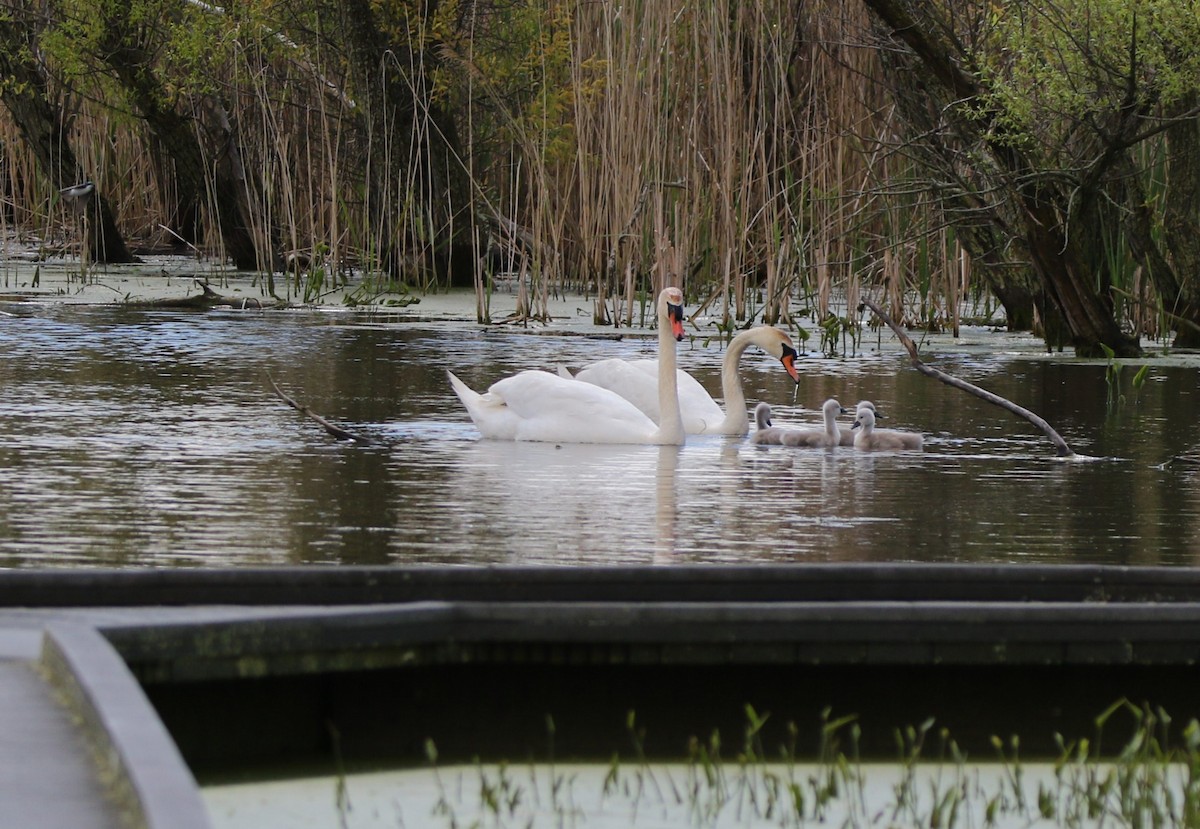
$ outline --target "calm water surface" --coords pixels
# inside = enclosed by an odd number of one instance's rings
[[[739,439],[697,436],[682,448],[564,446],[483,442],[444,379],[448,367],[478,390],[514,370],[651,354],[651,341],[544,335],[450,323],[416,323],[329,312],[183,314],[75,307],[12,306],[0,322],[0,566],[210,566],[284,564],[598,564],[906,561],[1196,564],[1200,549],[1200,465],[1166,461],[1195,448],[1196,368],[1155,364],[1140,394],[1119,411],[1106,413],[1104,365],[1005,353],[1002,334],[978,356],[926,351],[927,360],[1043,414],[1078,451],[1101,459],[1064,464],[1039,432],[1005,412],[916,374],[900,354],[866,348],[862,357],[805,359],[798,399],[777,362],[759,353],[743,359],[748,399],[772,402],[777,423],[813,422],[824,398],[875,400],[888,417],[883,426],[921,430],[928,438],[922,454],[754,447]],[[273,396],[265,379],[268,372],[292,395],[327,417],[379,440],[366,447],[337,442]],[[720,348],[697,341],[680,359],[711,391],[719,390]]]

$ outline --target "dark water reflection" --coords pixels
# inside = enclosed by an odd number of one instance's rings
[[[873,399],[890,415],[886,425],[922,430],[928,437],[925,453],[866,453],[757,447],[726,438],[693,438],[684,448],[563,446],[482,442],[445,381],[447,367],[478,389],[516,369],[648,353],[647,341],[540,336],[460,325],[395,323],[333,313],[178,315],[69,308],[20,309],[0,322],[0,564],[6,566],[202,566],[295,563],[612,563],[857,561],[1058,562],[1195,564],[1200,547],[1200,466],[1164,462],[1194,448],[1196,369],[1156,364],[1137,401],[1108,416],[1103,365],[1016,356],[946,357],[938,365],[1044,414],[1077,449],[1102,460],[1058,462],[1044,436],[1000,410],[921,377],[893,353],[841,360],[807,359],[799,403],[815,409],[826,396]],[[770,359],[758,354],[746,360],[747,397],[772,401],[778,422],[812,420],[814,413],[791,407],[791,385]],[[315,410],[382,440],[374,448],[339,444],[271,396],[264,378],[267,372]],[[715,391],[720,351],[698,344],[681,361]]]

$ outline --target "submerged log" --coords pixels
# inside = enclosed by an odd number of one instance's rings
[[[872,300],[863,297],[861,304],[871,310],[878,318],[889,326],[909,354],[913,366],[921,373],[987,401],[1025,419],[1043,431],[1055,446],[1058,457],[1074,457],[1075,453],[1060,435],[1040,416],[1012,402],[993,393],[927,365],[919,357],[916,345],[906,333]]]
[[[196,280],[196,284],[202,289],[202,293],[181,297],[171,297],[149,300],[128,302],[126,306],[136,308],[177,309],[186,310],[209,310],[219,307],[227,307],[246,310],[250,309],[259,310],[276,307],[280,304],[276,302],[264,303],[254,297],[233,297],[220,294],[215,291],[206,283]]]

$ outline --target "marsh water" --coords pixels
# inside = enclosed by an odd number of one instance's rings
[[[1006,412],[917,374],[895,347],[878,348],[874,333],[845,357],[805,356],[798,389],[768,356],[750,351],[742,361],[748,400],[772,402],[777,424],[810,424],[825,397],[874,400],[888,418],[879,425],[923,432],[925,452],[871,452],[751,446],[743,438],[693,437],[681,448],[499,443],[482,440],[447,384],[447,368],[478,389],[516,370],[652,355],[653,341],[638,335],[620,339],[351,311],[217,311],[201,313],[12,302],[0,318],[0,567],[249,566],[271,564],[634,564],[871,561],[1098,563],[1192,565],[1200,552],[1200,467],[1195,462],[1198,369],[1186,359],[1153,359],[1144,385],[1134,390],[1129,366],[1119,378],[1124,404],[1107,405],[1106,364],[1041,354],[1019,338],[982,328],[924,346],[926,360],[1042,414],[1088,461],[1061,462],[1042,433]],[[681,349],[681,364],[718,395],[721,346],[700,336]],[[369,446],[337,441],[271,393],[268,374],[289,394],[323,416],[374,439]]]

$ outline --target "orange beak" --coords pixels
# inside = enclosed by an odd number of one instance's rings
[[[672,333],[676,341],[681,341],[685,338],[685,333],[683,325],[684,317],[684,311],[681,305],[670,304],[668,307],[668,315],[671,321]]]
[[[795,362],[799,355],[795,349],[785,344],[783,347],[784,351],[783,355],[780,359],[785,369],[794,382],[798,384],[800,380],[797,368]]]

